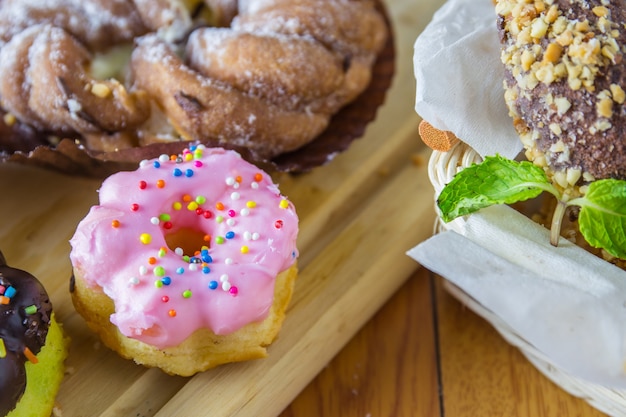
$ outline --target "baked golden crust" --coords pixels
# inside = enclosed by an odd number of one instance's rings
[[[268,157],[297,148],[322,132],[327,125],[328,119],[325,115],[296,111],[289,111],[240,91],[225,83],[205,77],[186,66],[176,54],[172,47],[155,36],[146,36],[139,41],[132,58],[133,73],[143,74],[135,79],[136,86],[148,92],[155,98],[171,124],[181,136],[187,140],[202,138],[212,138],[224,143],[252,149],[261,155]],[[161,140],[147,131],[143,136],[142,145]]]
[[[381,14],[377,11],[373,2],[369,0],[340,0],[336,1],[318,0],[247,0],[240,3],[239,13],[232,26],[235,30],[259,33],[280,33],[285,35],[309,37],[321,43],[326,47],[345,56],[368,56],[373,60],[382,47],[388,35]]]
[[[334,113],[345,99],[334,99],[333,95],[346,96],[338,91],[347,85],[342,59],[317,42],[304,38],[293,38],[282,35],[261,35],[253,33],[239,33],[225,28],[202,28],[193,32],[188,41],[186,50],[190,67],[207,77],[220,80],[238,90],[260,98],[285,109],[327,114]]]
[[[132,2],[127,0],[110,0],[106,1],[98,0],[54,0],[40,1],[18,0],[3,0],[0,4],[0,45],[29,27],[42,24],[50,24],[63,29],[70,33],[91,51],[99,51],[107,49],[112,45],[130,41],[135,37],[145,33],[147,29]]]
[[[207,329],[198,330],[178,346],[161,350],[134,339],[129,338],[121,334],[115,325],[111,323],[109,317],[114,311],[113,301],[99,288],[90,288],[82,279],[80,270],[74,269],[74,285],[72,293],[72,300],[76,309],[86,321],[89,327],[99,335],[104,344],[125,358],[132,359],[137,363],[150,367],[157,367],[170,374],[188,376],[227,363],[262,358],[267,356],[267,348],[277,337],[285,317],[287,307],[291,298],[297,275],[297,267],[295,263],[293,266],[279,274],[276,278],[274,293],[274,302],[266,319],[260,322],[248,324],[236,332],[226,335],[217,335]]]

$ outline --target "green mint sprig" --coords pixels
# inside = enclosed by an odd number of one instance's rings
[[[470,214],[488,206],[499,204],[509,204],[537,197],[545,191],[557,197],[558,203],[553,216],[551,228],[551,243],[557,246],[563,216],[568,206],[580,206],[580,212],[578,220],[580,232],[590,245],[597,248],[602,248],[615,257],[626,259],[626,181],[612,179],[598,180],[590,183],[585,196],[566,201],[560,192],[551,183],[543,169],[527,161],[516,162],[497,155],[487,157],[479,164],[475,164],[462,170],[444,187],[437,200],[437,204],[443,220],[447,223],[458,217]]]

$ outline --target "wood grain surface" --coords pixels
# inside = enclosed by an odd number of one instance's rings
[[[280,417],[322,416],[369,417],[381,416],[414,417],[565,417],[600,417],[605,415],[593,408],[582,399],[571,396],[546,378],[529,363],[519,350],[506,343],[493,327],[460,303],[442,288],[441,278],[420,267],[412,276],[283,412]]]
[[[56,401],[63,417],[132,416],[349,416],[368,417],[391,416],[576,416],[585,417],[602,415],[580,399],[569,396],[535,370],[516,349],[510,346],[486,323],[441,289],[440,280],[406,256],[405,251],[431,235],[434,216],[432,189],[426,176],[427,151],[416,134],[419,120],[413,110],[415,85],[412,70],[413,43],[443,0],[386,0],[395,33],[398,71],[385,103],[363,137],[328,165],[301,175],[275,175],[282,191],[295,203],[301,220],[299,276],[291,307],[279,338],[270,348],[268,359],[228,365],[188,378],[172,377],[123,359],[102,346],[71,306],[68,289],[71,270],[68,241],[76,225],[97,200],[98,181],[9,164],[0,166],[0,246],[10,264],[36,274],[46,285],[58,316],[72,340],[67,373]]]

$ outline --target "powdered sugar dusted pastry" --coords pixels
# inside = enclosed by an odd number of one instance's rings
[[[72,295],[76,308],[107,345],[124,356],[144,365],[160,367],[168,373],[187,375],[227,362],[246,360],[266,356],[266,347],[275,339],[281,326],[297,273],[296,269],[298,220],[292,204],[282,196],[267,174],[242,159],[236,152],[199,146],[174,157],[165,156],[144,163],[135,172],[121,172],[106,179],[99,192],[100,201],[81,222],[71,240],[75,285]]]
[[[209,137],[234,145],[253,149],[256,153],[268,156],[295,149],[323,131],[329,121],[325,115],[285,109],[245,93],[223,82],[204,76],[185,65],[171,46],[152,34],[140,39],[133,54],[132,65],[134,73],[143,75],[135,80],[136,85],[158,98],[159,104],[167,118],[178,134],[188,141],[196,138]],[[141,143],[145,145],[157,141],[173,141],[176,136],[165,135],[155,136],[149,132],[142,132]]]
[[[147,30],[132,1],[124,0],[48,0],[44,1],[28,0],[3,0],[0,4],[0,40],[7,43],[11,38],[29,27],[44,24],[48,24],[64,29],[75,37],[92,52],[105,50],[114,45],[129,41],[142,34]]]
[[[49,24],[39,26],[32,26],[12,38],[0,51],[0,102],[9,109],[21,121],[42,130],[64,133],[112,132],[134,128],[146,120],[149,114],[149,103],[144,92],[130,93],[116,80],[97,81],[86,70],[92,56],[76,38],[64,30]]]
[[[44,3],[34,0],[8,0],[0,4],[0,76],[7,81],[0,85],[0,107],[18,122],[32,126],[43,135],[80,139],[89,151],[110,152],[157,143],[199,140],[228,146],[245,147],[263,160],[303,147],[325,130],[333,116],[365,90],[372,78],[372,68],[389,35],[384,18],[371,0],[300,0],[293,2],[278,0],[256,2],[229,0],[117,0],[110,2],[97,1],[57,0]],[[121,64],[112,64],[114,71],[99,71],[100,63],[119,50],[132,51],[132,58]],[[71,80],[67,73],[78,75]]]

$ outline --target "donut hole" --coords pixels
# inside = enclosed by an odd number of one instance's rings
[[[123,83],[125,80],[133,48],[132,42],[120,45],[116,45],[105,51],[94,53],[93,57],[88,69],[89,73],[94,79],[102,81],[103,80],[115,79]]]
[[[209,247],[209,237],[201,230],[190,228],[180,228],[180,229],[167,233],[164,235],[166,243],[169,249],[174,251],[178,248],[182,249],[184,255],[192,256],[203,247]]]

